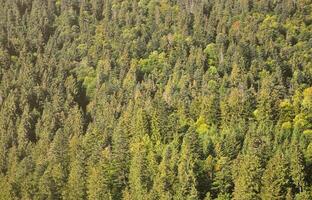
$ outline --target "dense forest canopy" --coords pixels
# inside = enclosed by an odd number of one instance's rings
[[[0,0],[0,200],[81,200],[85,199],[94,200],[231,200],[312,200],[312,0]]]

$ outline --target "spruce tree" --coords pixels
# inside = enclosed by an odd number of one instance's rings
[[[233,199],[249,200],[256,199],[261,199],[259,194],[260,192],[261,183],[262,169],[261,165],[260,160],[257,156],[251,155],[241,155],[238,159],[236,164],[233,170],[234,184]]]

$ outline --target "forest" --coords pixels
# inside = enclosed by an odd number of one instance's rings
[[[0,0],[0,200],[312,200],[312,0]]]

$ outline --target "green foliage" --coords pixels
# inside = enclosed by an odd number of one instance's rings
[[[205,120],[203,116],[200,116],[196,122],[195,124],[196,128],[196,132],[200,134],[201,135],[207,133],[209,128],[207,124],[206,125]]]
[[[284,199],[287,193],[287,189],[290,185],[290,181],[288,163],[286,159],[284,154],[280,152],[277,152],[269,161],[263,175],[262,180],[263,187],[262,188],[262,198],[265,199]]]
[[[234,187],[233,198],[236,199],[248,200],[257,199],[261,199],[260,196],[261,178],[262,174],[262,170],[260,161],[258,157],[251,155],[244,155],[238,159],[235,168],[233,169],[234,183]]]
[[[157,81],[157,83],[161,84],[165,81],[166,75],[167,70],[168,72],[168,65],[166,60],[166,56],[164,52],[160,53],[156,52],[158,51],[153,51],[148,57],[144,59],[140,59],[138,63],[139,69],[137,80],[141,82],[144,77],[144,76],[151,75],[152,81],[155,77]]]
[[[207,55],[208,59],[208,62],[209,66],[214,66],[212,67],[216,66],[218,57],[216,47],[217,46],[213,43],[209,44],[208,44],[204,50],[204,51]]]
[[[312,12],[311,0],[259,1],[245,0],[235,1],[185,0],[173,1],[143,0],[137,1],[121,0],[0,0],[0,199],[41,199],[95,199],[130,200],[237,199],[311,199],[312,179],[312,70],[311,48]]]
[[[82,67],[75,68],[75,72],[77,75],[78,80],[82,82],[82,84],[86,90],[86,93],[89,98],[91,98],[94,94],[96,86],[96,75],[95,70],[91,67],[87,65],[87,61],[85,60],[83,60],[81,66]]]

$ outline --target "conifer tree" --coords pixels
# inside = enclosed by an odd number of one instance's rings
[[[214,199],[224,200],[233,199],[311,199],[312,181],[312,72],[311,47],[312,13],[311,0],[260,1],[242,0],[237,1],[189,0],[121,0],[0,0],[0,199],[40,199],[149,199],[153,200]]]
[[[86,191],[86,176],[87,176],[85,159],[84,151],[81,147],[81,143],[80,138],[76,135],[71,138],[69,146],[70,147],[69,151],[70,159],[71,162],[69,168],[69,172],[67,185],[66,189],[64,193],[64,198],[69,199],[86,199],[87,196]]]
[[[290,186],[289,168],[289,164],[284,154],[283,153],[278,151],[275,154],[268,162],[266,169],[264,172],[262,179],[262,193],[261,197],[264,199],[284,199],[286,196],[288,187]]]
[[[111,157],[109,148],[107,148],[102,152],[101,157],[99,163],[98,163],[94,166],[90,166],[89,169],[89,175],[87,181],[87,189],[88,199],[93,199],[106,200],[112,199],[112,187],[111,180],[112,182],[111,175]]]
[[[238,159],[234,169],[233,168],[234,184],[233,199],[249,200],[254,199],[261,199],[259,194],[261,185],[261,182],[262,170],[260,161],[258,157],[253,155],[243,155],[238,158]]]
[[[194,199],[198,198],[198,193],[196,188],[198,183],[197,182],[197,164],[199,158],[199,154],[198,149],[199,148],[198,141],[196,134],[193,128],[190,128],[186,134],[183,140],[183,143],[181,147],[181,153],[179,161],[178,170],[178,177],[179,185],[178,183],[177,193],[174,198],[181,199]]]

